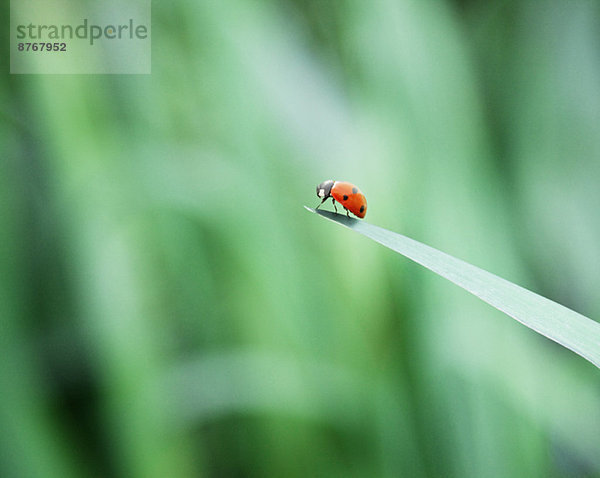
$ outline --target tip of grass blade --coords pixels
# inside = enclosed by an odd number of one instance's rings
[[[337,213],[325,210],[311,208],[305,205],[304,208],[311,212],[319,215],[334,222],[336,222],[348,227],[351,227],[359,222],[359,220],[355,218],[350,217],[344,214]]]

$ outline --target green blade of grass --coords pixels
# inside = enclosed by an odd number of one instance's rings
[[[600,324],[570,309],[495,275],[438,250],[407,237],[353,218],[327,211],[313,209],[305,206],[306,209],[325,218],[349,228],[373,240],[418,263],[461,287],[530,328],[573,351],[600,368]]]

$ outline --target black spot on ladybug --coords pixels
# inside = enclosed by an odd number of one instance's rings
[[[353,187],[352,190],[352,194],[356,194],[358,191],[359,190],[355,187]]]
[[[345,202],[348,198],[348,195],[343,195],[343,199]]]
[[[361,205],[360,209],[360,213],[363,213],[365,208],[364,205]]]

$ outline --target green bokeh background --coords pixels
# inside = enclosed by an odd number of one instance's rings
[[[410,236],[491,271],[596,319],[600,316],[600,4],[590,1],[419,2],[415,1],[218,1],[153,3],[152,75],[8,75],[8,31],[2,32],[5,69],[1,86],[0,160],[0,475],[8,477],[422,477],[426,476],[493,477],[600,476],[600,375],[595,367],[422,268],[364,238],[306,212],[302,205],[316,206],[315,184],[330,178],[356,182],[370,201],[367,221]]]

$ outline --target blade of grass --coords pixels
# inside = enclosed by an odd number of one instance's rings
[[[600,368],[600,324],[570,309],[495,275],[438,250],[407,237],[353,218],[327,211],[313,209],[305,206],[306,209],[325,218],[349,228],[383,245],[431,270],[461,287],[530,328],[573,351]]]

